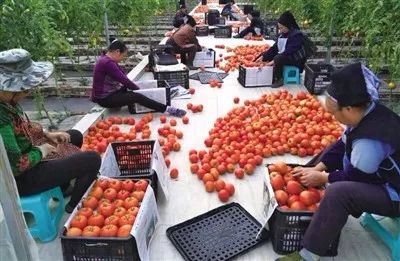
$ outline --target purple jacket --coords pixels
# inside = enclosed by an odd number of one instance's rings
[[[95,102],[98,100],[106,97],[112,93],[122,88],[126,88],[130,89],[135,90],[139,89],[137,85],[128,79],[125,73],[119,66],[116,62],[106,55],[102,55],[98,60],[94,68],[92,89],[91,100]]]

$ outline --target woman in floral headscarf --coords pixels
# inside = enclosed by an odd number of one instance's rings
[[[78,147],[82,146],[82,134],[76,130],[72,130],[65,132],[45,132],[40,125],[32,123],[27,119],[18,102],[28,95],[30,90],[42,82],[50,76],[53,70],[53,65],[48,62],[33,62],[28,51],[21,49],[14,49],[0,52],[0,134],[3,140],[12,171],[14,175],[20,196],[34,194],[59,186],[67,188],[72,179],[76,179],[69,203],[65,206],[65,210],[70,213],[77,204],[89,186],[96,177],[100,167],[101,159],[99,155],[93,152],[80,152]],[[67,149],[75,152],[68,155],[62,155]],[[57,155],[62,157],[57,159]]]

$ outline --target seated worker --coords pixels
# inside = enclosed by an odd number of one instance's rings
[[[126,57],[128,50],[126,46],[122,41],[115,39],[110,39],[112,41],[106,53],[99,58],[94,68],[92,93],[91,96],[91,100],[103,107],[108,108],[117,108],[137,103],[158,112],[165,112],[176,117],[183,117],[187,112],[184,110],[166,105],[153,100],[139,93],[133,92],[133,90],[138,90],[139,88],[135,83],[128,79],[125,73],[118,64],[120,62]]]
[[[325,195],[313,217],[303,239],[303,249],[276,260],[305,260],[309,261],[318,260],[320,256],[324,255],[332,243],[338,236],[350,215],[357,218],[364,212],[391,217],[400,217],[400,118],[397,114],[378,102],[378,93],[377,88],[380,82],[370,70],[359,63],[347,66],[332,74],[332,84],[327,88],[326,109],[341,123],[347,127],[342,137],[322,154],[321,161],[315,167],[307,168],[296,168],[293,173],[306,187],[318,187],[330,183],[327,187]]]
[[[173,21],[173,25],[175,28],[179,28],[182,25],[187,23],[187,17],[188,13],[187,10],[186,5],[182,4],[184,5],[180,5],[180,9],[179,10],[176,14]]]
[[[267,62],[267,65],[274,66],[273,72],[274,82],[272,86],[274,89],[283,85],[283,67],[286,65],[297,66],[302,72],[306,59],[303,44],[304,37],[295,19],[290,11],[287,11],[282,14],[278,20],[278,26],[280,34],[274,45],[262,54],[262,61]]]
[[[101,164],[101,158],[96,152],[77,152],[65,157],[53,158],[52,160],[42,161],[57,150],[55,146],[65,143],[70,143],[80,148],[84,138],[78,130],[70,130],[66,132],[45,132],[40,125],[36,124],[35,129],[18,103],[27,96],[33,88],[47,79],[53,71],[53,65],[48,62],[33,62],[28,51],[21,49],[13,49],[0,52],[0,132],[20,196],[26,196],[39,193],[60,186],[64,194],[69,186],[71,180],[75,179],[75,184],[72,190],[70,201],[65,206],[66,212],[71,213],[91,184],[96,178]],[[33,129],[39,131],[34,133]]]
[[[226,5],[223,8],[220,15],[230,18],[230,20],[237,21],[241,19],[240,10],[235,5],[235,4],[234,0],[228,0]]]
[[[242,38],[251,33],[253,37],[254,36],[259,36],[264,34],[264,24],[261,18],[260,17],[260,12],[256,10],[253,10],[249,15],[248,13],[248,18],[249,18],[251,22],[250,25],[237,35],[233,37],[236,38]]]
[[[174,54],[179,53],[181,56],[182,63],[186,64],[190,70],[197,69],[193,67],[193,62],[197,51],[201,51],[202,49],[197,39],[195,30],[196,22],[192,16],[187,16],[188,20],[186,24],[182,26],[167,40],[166,44],[172,46],[172,50],[169,51]]]

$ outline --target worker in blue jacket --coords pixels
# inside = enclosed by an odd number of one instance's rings
[[[342,137],[322,155],[321,162],[311,168],[296,168],[294,173],[306,187],[315,187],[327,185],[326,193],[307,230],[304,237],[302,250],[281,258],[277,260],[305,260],[309,261],[318,260],[320,256],[324,255],[332,243],[339,235],[349,216],[360,217],[363,212],[371,213],[383,216],[396,217],[400,216],[400,118],[397,114],[378,102],[378,93],[377,88],[380,82],[374,74],[366,67],[359,63],[346,66],[341,70],[332,74],[332,84],[327,88],[326,108],[336,119],[347,127]]]
[[[290,11],[286,11],[278,18],[278,28],[280,33],[278,38],[274,45],[262,54],[262,61],[267,62],[267,65],[274,66],[273,73],[274,82],[272,86],[274,89],[283,85],[283,66],[288,65],[299,67],[301,73],[303,71],[306,60],[306,56],[303,44],[304,40],[303,34],[300,29],[293,15]]]

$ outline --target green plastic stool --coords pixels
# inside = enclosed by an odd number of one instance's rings
[[[284,66],[283,69],[283,74],[284,84],[300,84],[300,69],[294,66]]]
[[[368,229],[378,236],[385,244],[391,251],[393,261],[400,261],[400,217],[396,218],[391,218],[395,224],[398,229],[395,233],[392,233],[383,227],[372,215],[368,213],[364,213],[360,221],[361,225]],[[390,218],[389,216],[384,218]]]
[[[43,242],[48,242],[56,238],[58,231],[59,223],[64,212],[64,199],[60,187],[56,187],[49,190],[36,194],[24,197],[20,197],[20,202],[23,213],[28,213],[32,215],[34,219],[34,225],[28,227],[32,237],[37,238]],[[58,201],[56,206],[52,209],[49,204],[51,199]]]

